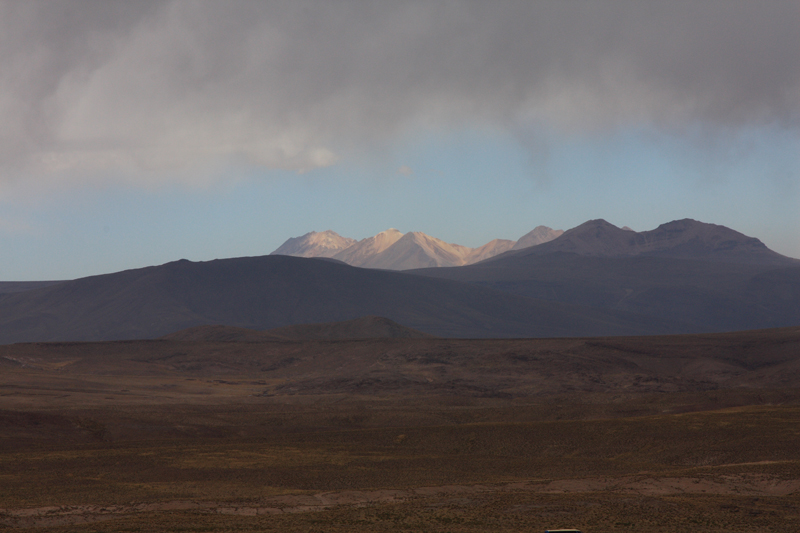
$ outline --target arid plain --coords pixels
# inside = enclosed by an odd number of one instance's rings
[[[0,345],[0,527],[35,531],[487,531],[510,532],[575,527],[585,531],[798,531],[800,518],[800,328],[707,335],[524,340],[455,340],[426,337],[335,340],[303,340],[236,329],[206,327],[154,341]]]

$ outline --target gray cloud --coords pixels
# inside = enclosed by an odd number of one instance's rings
[[[334,163],[344,153],[387,142],[418,127],[442,128],[483,125],[521,131],[538,124],[570,131],[603,131],[627,125],[643,125],[670,130],[698,123],[721,131],[765,123],[800,130],[800,5],[796,1],[612,2],[343,1],[227,2],[113,2],[88,0],[58,3],[44,1],[0,2],[0,164],[8,177],[16,171],[59,174],[132,173],[146,169],[159,176],[233,161],[301,171]]]

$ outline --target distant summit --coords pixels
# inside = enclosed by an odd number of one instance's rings
[[[348,248],[339,252],[333,257],[353,266],[363,267],[374,257],[390,247],[403,237],[403,233],[393,228],[391,228],[372,237],[366,238],[354,243]]]
[[[657,255],[667,252],[670,256],[688,258],[707,258],[746,263],[783,263],[789,261],[796,262],[771,250],[761,241],[721,225],[704,223],[689,219],[682,219],[663,224],[653,230],[639,233],[645,242],[637,244],[642,253]]]
[[[421,268],[462,266],[479,262],[509,251],[523,249],[553,240],[563,234],[563,230],[556,230],[543,226],[539,226],[517,241],[495,239],[477,249],[443,241],[421,232],[411,232],[404,234],[396,229],[392,228],[357,242],[353,239],[343,238],[331,230],[320,233],[311,232],[301,237],[291,238],[269,255],[286,255],[302,257],[327,257],[339,260],[352,266],[390,270],[404,270]]]
[[[300,257],[332,257],[339,252],[348,248],[357,242],[353,239],[343,237],[330,230],[320,232],[310,232],[300,237],[291,238],[269,255],[286,255]]]
[[[404,235],[391,246],[380,253],[373,256],[361,266],[391,270],[404,270],[418,268],[449,266],[459,266],[465,264],[465,257],[472,249],[465,247],[448,243],[420,232],[409,232]]]
[[[541,244],[551,241],[561,236],[565,232],[562,230],[554,230],[548,227],[540,225],[522,237],[515,243],[513,245],[511,249],[515,250],[522,249]]]
[[[602,219],[588,221],[565,232],[558,238],[518,253],[520,256],[549,254],[555,252],[568,252],[586,256],[617,257],[646,255],[688,259],[696,259],[753,264],[773,264],[792,263],[796,261],[768,249],[759,239],[747,236],[724,226],[705,223],[690,219],[677,220],[660,225],[654,230],[639,232],[615,226]]]

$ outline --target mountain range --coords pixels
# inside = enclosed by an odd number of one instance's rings
[[[303,324],[342,322],[367,316],[384,317],[404,326],[441,337],[556,337],[701,333],[793,326],[800,325],[800,261],[770,251],[762,242],[725,227],[688,220],[673,221],[645,233],[619,228],[602,220],[592,220],[538,245],[510,249],[473,264],[454,267],[443,266],[403,271],[383,270],[389,265],[431,264],[431,251],[439,258],[469,257],[469,252],[419,233],[390,230],[351,245],[327,257],[297,257],[274,255],[195,262],[181,260],[162,265],[67,281],[13,285],[0,296],[0,343],[140,339],[156,338],[193,326],[216,325],[263,330]],[[357,268],[335,259],[341,255],[376,268]],[[338,240],[329,235],[320,238],[331,252]]]
[[[539,226],[516,241],[497,239],[477,248],[473,248],[445,242],[421,232],[411,232],[404,234],[396,229],[392,228],[360,241],[343,237],[330,230],[322,232],[310,232],[300,237],[290,238],[269,255],[286,255],[300,257],[325,257],[339,260],[352,266],[390,270],[404,270],[431,267],[448,267],[474,264],[511,250],[518,250],[544,243],[559,237],[564,232],[543,226]]]
[[[0,343],[51,341],[88,341],[156,338],[186,328],[201,325],[222,325],[261,330],[301,324],[347,321],[370,315],[388,318],[404,326],[442,337],[559,337],[576,335],[622,334],[629,335],[671,331],[675,326],[640,320],[633,314],[594,309],[579,305],[553,303],[471,284],[386,270],[358,268],[324,258],[303,258],[272,255],[198,262],[182,260],[156,266],[78,279],[27,291],[0,295]]]
[[[506,252],[481,263],[458,268],[426,269],[410,271],[416,274],[474,284],[521,296],[608,310],[630,312],[642,317],[683,324],[679,329],[710,332],[800,325],[800,260],[783,256],[767,248],[761,241],[722,226],[686,219],[663,224],[652,231],[636,232],[619,228],[603,220],[592,220],[568,231],[555,240],[522,250]]]
[[[542,240],[534,247],[526,247],[521,251],[512,252],[514,256],[543,255],[559,252],[573,253],[584,256],[610,257],[655,256],[689,259],[697,259],[735,263],[762,264],[797,264],[799,260],[788,258],[768,249],[759,239],[750,237],[721,225],[703,223],[688,219],[678,220],[663,224],[650,231],[636,232],[627,227],[619,228],[601,219],[589,221],[566,232],[559,238]]]

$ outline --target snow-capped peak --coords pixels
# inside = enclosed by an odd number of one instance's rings
[[[346,238],[339,235],[336,232],[329,230],[321,232],[310,232],[300,237],[291,238],[286,241],[277,249],[269,255],[288,255],[302,257],[330,257],[356,243],[354,239]]]
[[[390,228],[375,235],[358,241],[342,237],[330,230],[322,232],[311,232],[301,237],[289,239],[272,254],[294,255],[305,257],[331,257],[354,266],[398,270],[445,266],[460,266],[470,264],[487,259],[511,249],[518,249],[546,242],[559,236],[563,231],[539,226],[518,241],[496,239],[478,248],[473,248],[446,242],[421,232],[404,233],[394,228]]]
[[[334,258],[354,266],[363,266],[373,256],[380,253],[388,248],[403,237],[403,233],[394,228],[390,228],[371,237],[363,239],[333,256]]]

